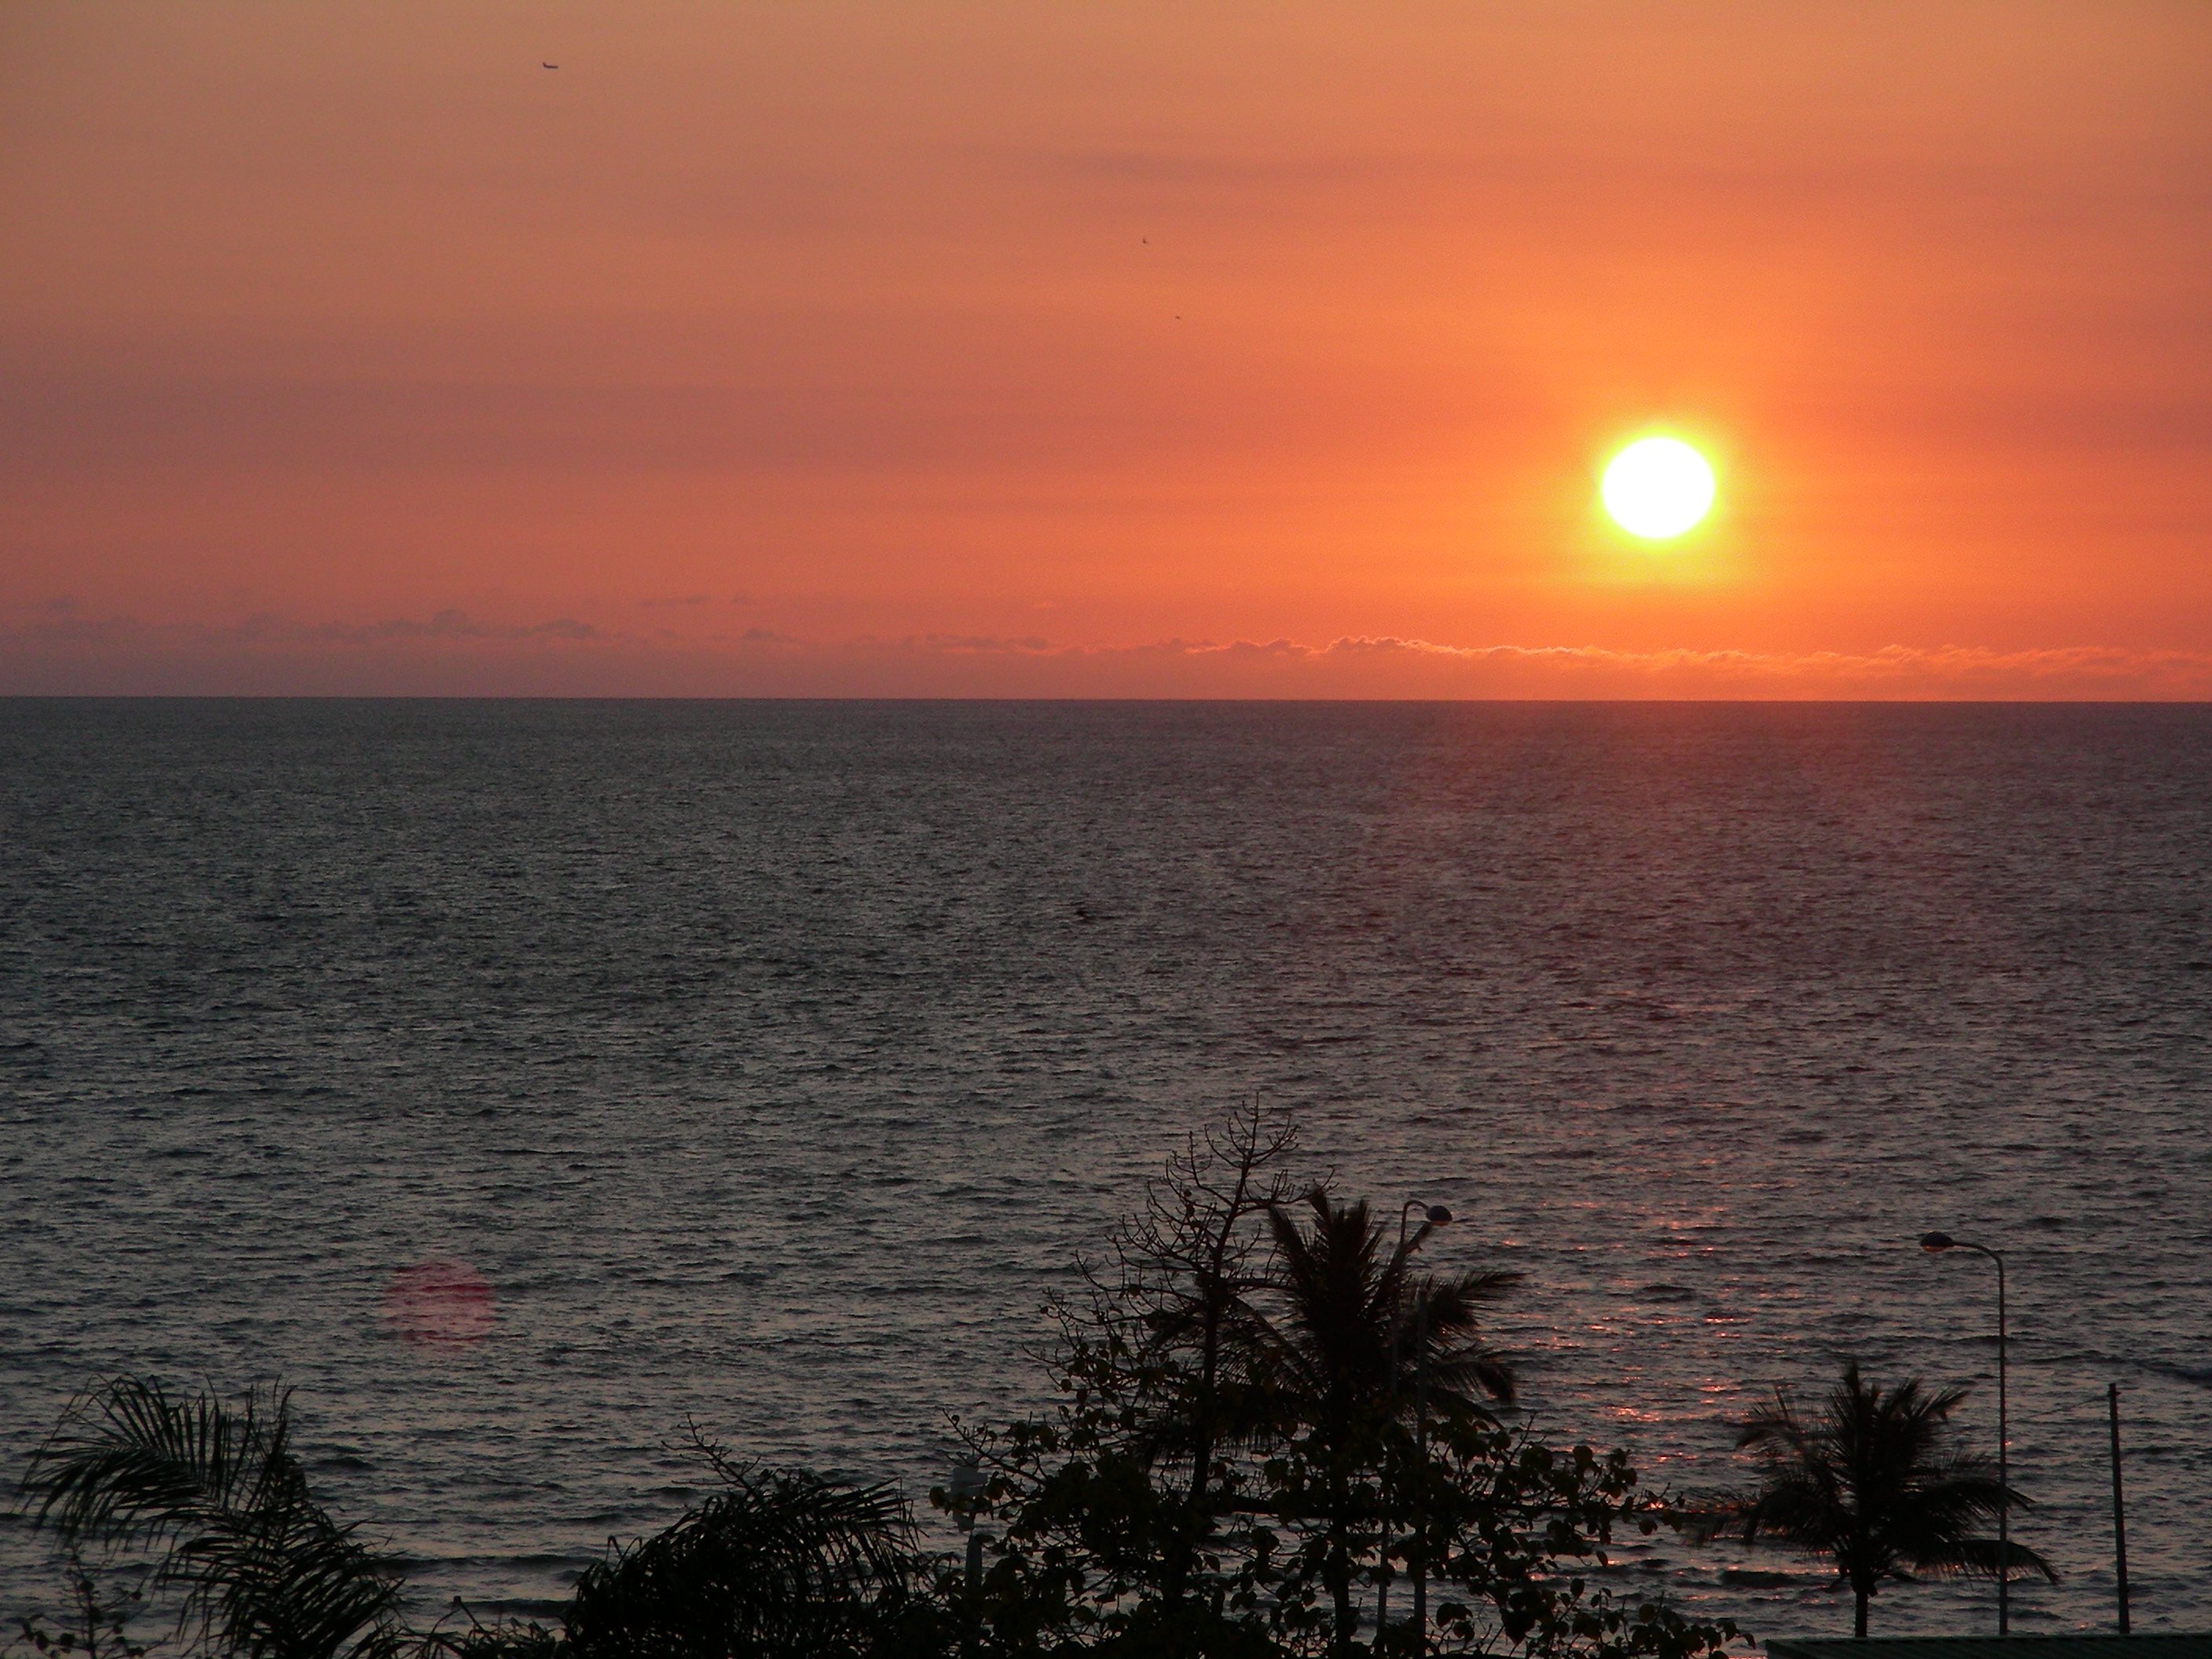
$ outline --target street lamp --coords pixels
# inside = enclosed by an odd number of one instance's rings
[[[2009,1490],[2005,1265],[2002,1255],[1994,1249],[1956,1238],[1939,1231],[1924,1233],[1920,1241],[1922,1249],[1934,1255],[1957,1248],[1985,1256],[1995,1263],[1997,1270],[2000,1441],[1999,1474],[2000,1489],[2000,1561],[1998,1611],[2000,1638],[2008,1637],[2008,1591],[2011,1562],[2008,1532]]]
[[[1433,1228],[1450,1224],[1454,1217],[1447,1207],[1415,1200],[1402,1205],[1395,1260],[1401,1273],[1410,1254]],[[1419,1504],[1417,1471],[1412,1565],[1413,1572],[1413,1618],[1417,1654],[1425,1654],[1426,1589],[1424,1517]],[[1419,1472],[1425,1469],[1425,1415],[1427,1375],[1425,1303],[1416,1300],[1416,1426]],[[1377,1589],[1376,1630],[1379,1641],[1387,1625],[1389,1532],[1387,1515],[1379,1544],[1379,1563],[1383,1571]],[[1399,1308],[1394,1309],[1391,1330],[1391,1388],[1396,1388],[1403,1294],[1402,1285]],[[1422,1216],[1422,1225],[1408,1243],[1407,1223],[1417,1210]]]
[[[1428,1205],[1417,1200],[1407,1201],[1401,1208],[1398,1249],[1401,1255],[1404,1255],[1407,1249],[1407,1224],[1413,1212],[1418,1209],[1423,1212],[1424,1230],[1449,1224],[1453,1220],[1452,1213],[1446,1206]],[[1417,1236],[1415,1242],[1416,1248],[1419,1241]]]

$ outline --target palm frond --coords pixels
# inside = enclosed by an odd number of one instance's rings
[[[35,1527],[50,1528],[72,1546],[138,1547],[158,1552],[156,1577],[184,1592],[179,1629],[193,1631],[202,1644],[251,1659],[383,1659],[398,1652],[399,1584],[353,1534],[313,1503],[303,1468],[289,1448],[289,1394],[280,1389],[249,1392],[234,1410],[210,1392],[174,1396],[154,1379],[115,1377],[73,1402],[53,1436],[35,1453],[23,1484]]]
[[[2038,1574],[2053,1584],[2059,1580],[2055,1567],[2036,1551],[2014,1541],[2008,1545],[1990,1538],[1969,1538],[1953,1541],[1941,1558],[1930,1556],[1917,1563],[1924,1570],[1941,1577],[1966,1575],[1993,1578],[2000,1577],[2008,1565],[2015,1576],[2024,1572]]]
[[[872,1632],[908,1599],[915,1571],[911,1515],[896,1487],[841,1486],[801,1472],[722,1462],[727,1488],[657,1536],[617,1550],[579,1581],[566,1632],[571,1647],[605,1659],[745,1654],[838,1656],[866,1651]]]
[[[303,1497],[233,1512],[177,1548],[176,1574],[194,1586],[204,1628],[217,1633],[232,1651],[275,1659],[344,1655],[376,1659],[398,1652],[400,1583],[385,1572],[349,1527],[341,1526]]]
[[[1963,1387],[1929,1390],[1915,1377],[1887,1389],[1868,1381],[1855,1363],[1847,1364],[1815,1416],[1803,1417],[1784,1389],[1744,1419],[1736,1443],[1756,1459],[1761,1473],[1756,1488],[1731,1504],[1746,1542],[1784,1542],[1832,1564],[1864,1601],[1884,1580],[1902,1580],[1915,1573],[1996,1575],[2005,1553],[1983,1530],[2009,1508],[2027,1507],[2024,1497],[2002,1486],[1987,1460],[1949,1450],[1949,1419],[1968,1395]],[[2039,1555],[2014,1544],[2009,1559],[2013,1568],[2055,1575]]]
[[[1409,1292],[1415,1328],[1426,1331],[1426,1360],[1430,1387],[1443,1401],[1480,1410],[1479,1394],[1509,1406],[1515,1401],[1516,1383],[1510,1363],[1503,1354],[1485,1346],[1480,1336],[1480,1309],[1504,1298],[1522,1282],[1520,1273],[1492,1270],[1424,1280]]]
[[[227,1411],[212,1395],[172,1397],[156,1381],[122,1376],[73,1401],[53,1434],[33,1455],[22,1489],[34,1503],[33,1525],[52,1528],[64,1540],[146,1541],[201,1517],[238,1507],[283,1452],[289,1399],[284,1395],[249,1393],[237,1412]]]

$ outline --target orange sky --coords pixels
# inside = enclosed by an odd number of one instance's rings
[[[2212,5],[2093,3],[1170,5],[129,5],[10,3],[0,35],[0,690],[1363,695],[2212,696]],[[1705,442],[1723,473],[1719,515],[1674,549],[1635,549],[1597,520],[1593,479],[1609,445],[1657,422]]]

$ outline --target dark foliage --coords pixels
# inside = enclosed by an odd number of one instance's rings
[[[1346,1645],[1357,1626],[1355,1583],[1358,1557],[1375,1551],[1379,1577],[1387,1583],[1391,1526],[1417,1485],[1422,1447],[1407,1444],[1404,1432],[1419,1402],[1468,1424],[1492,1424],[1481,1396],[1510,1401],[1514,1392],[1510,1369],[1479,1337],[1477,1306],[1501,1297],[1516,1280],[1503,1272],[1416,1278],[1413,1259],[1434,1229],[1430,1221],[1394,1247],[1364,1202],[1341,1203],[1317,1187],[1304,1197],[1305,1223],[1281,1203],[1267,1210],[1276,1263],[1269,1282],[1274,1313],[1261,1320],[1273,1429],[1287,1455],[1279,1467],[1295,1473],[1274,1512],[1305,1534],[1299,1557],[1320,1575],[1329,1595],[1337,1645]]]
[[[1747,1542],[1771,1540],[1830,1562],[1855,1594],[1855,1633],[1866,1635],[1869,1602],[1886,1581],[1911,1582],[1914,1574],[1997,1576],[2005,1571],[2037,1572],[2055,1583],[2057,1573],[2040,1555],[2014,1542],[2007,1559],[1997,1539],[1982,1531],[1995,1522],[2007,1496],[1990,1461],[1948,1449],[1948,1419],[1968,1393],[1963,1387],[1927,1393],[1915,1378],[1887,1391],[1863,1378],[1856,1362],[1848,1364],[1817,1416],[1802,1417],[1785,1392],[1750,1416],[1738,1440],[1762,1465],[1759,1486],[1732,1506]],[[2027,1508],[2028,1500],[2013,1491],[2010,1507]]]
[[[1065,1401],[1055,1414],[998,1430],[961,1428],[986,1481],[973,1495],[932,1495],[962,1515],[981,1514],[991,1528],[993,1563],[975,1601],[958,1585],[971,1646],[1023,1654],[1076,1647],[1157,1655],[1273,1653],[1253,1618],[1250,1446],[1265,1437],[1273,1407],[1255,1304],[1269,1271],[1264,1216],[1294,1190],[1281,1164],[1296,1148],[1293,1132],[1255,1109],[1188,1144],[1146,1190],[1139,1215],[1113,1235],[1108,1264],[1085,1264],[1088,1295],[1055,1306],[1060,1340],[1043,1360]]]
[[[0,1659],[15,1659],[21,1654],[88,1659],[143,1659],[150,1649],[132,1638],[127,1626],[143,1598],[138,1588],[118,1588],[101,1583],[100,1576],[88,1568],[80,1555],[71,1552],[66,1564],[70,1620],[57,1632],[38,1619],[19,1617],[15,1622],[21,1643],[0,1644]]]
[[[1058,1341],[1044,1358],[1060,1399],[1053,1412],[997,1430],[962,1426],[977,1478],[932,1497],[976,1532],[968,1560],[927,1554],[898,1492],[732,1458],[692,1431],[717,1486],[665,1531],[617,1546],[582,1576],[560,1623],[403,1632],[395,1576],[313,1502],[290,1443],[287,1397],[250,1393],[238,1407],[124,1378],[80,1400],[37,1457],[27,1484],[35,1521],[71,1547],[152,1553],[150,1586],[180,1600],[179,1638],[201,1652],[263,1659],[1036,1659],[1079,1653],[1107,1659],[1262,1659],[1471,1652],[1557,1659],[1711,1659],[1735,1633],[1604,1589],[1607,1553],[1618,1535],[1650,1533],[1668,1513],[1621,1454],[1552,1446],[1499,1415],[1515,1395],[1510,1364],[1484,1340],[1481,1314],[1513,1285],[1510,1274],[1419,1270],[1434,1236],[1291,1177],[1293,1133],[1255,1109],[1185,1145],[1058,1317]],[[89,1587],[78,1622],[119,1659],[135,1652]],[[1790,1519],[1779,1496],[1751,1524],[1771,1530]],[[1976,1560],[1972,1540],[1946,1559]]]
[[[399,1651],[398,1583],[354,1534],[313,1502],[302,1467],[289,1449],[289,1396],[283,1391],[250,1392],[234,1410],[209,1392],[177,1397],[153,1381],[124,1376],[75,1401],[54,1434],[34,1455],[24,1485],[35,1525],[52,1528],[71,1547],[148,1549],[157,1556],[155,1583],[182,1592],[179,1638],[198,1650],[264,1659],[383,1659]]]
[[[580,1581],[566,1622],[566,1649],[580,1659],[856,1659],[896,1652],[932,1627],[932,1613],[918,1595],[920,1573],[907,1507],[893,1487],[841,1486],[807,1474],[736,1463],[716,1457],[726,1486],[665,1532],[617,1551]]]
[[[988,1528],[990,1566],[966,1610],[972,1652],[1275,1656],[1414,1650],[1418,1638],[1406,1620],[1376,1631],[1389,1579],[1416,1563],[1440,1588],[1429,1624],[1429,1649],[1690,1658],[1718,1648],[1733,1632],[1614,1599],[1589,1577],[1618,1527],[1650,1531],[1659,1512],[1622,1457],[1552,1450],[1499,1425],[1491,1404],[1511,1397],[1510,1370],[1480,1339],[1476,1312],[1510,1285],[1502,1274],[1417,1275],[1412,1263],[1431,1230],[1394,1242],[1365,1207],[1310,1188],[1297,1204],[1280,1168],[1292,1139],[1250,1115],[1186,1150],[1148,1195],[1146,1223],[1117,1238],[1116,1272],[1096,1274],[1088,1303],[1060,1308],[1060,1344],[1047,1358],[1062,1398],[1049,1416],[997,1431],[963,1431],[985,1478],[977,1494],[933,1496]]]

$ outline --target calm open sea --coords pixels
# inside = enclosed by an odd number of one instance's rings
[[[1730,1423],[1777,1382],[1816,1388],[1850,1354],[1881,1373],[1978,1382],[1962,1427],[1994,1449],[1994,1281],[1987,1262],[1914,1249],[1937,1225],[2009,1251],[2015,1479],[2038,1504],[2018,1528],[2065,1577],[2018,1594],[2018,1629],[2095,1626],[2112,1617],[2105,1384],[2121,1384],[2137,1628],[2212,1627],[2212,709],[2177,708],[0,702],[0,1466],[9,1480],[74,1390],[106,1372],[295,1382],[322,1491],[410,1561],[424,1609],[552,1599],[610,1536],[655,1528],[682,1509],[690,1470],[665,1448],[688,1417],[744,1450],[925,1486],[946,1469],[945,1412],[1011,1413],[1038,1397],[1036,1309],[1182,1133],[1255,1095],[1299,1115],[1314,1166],[1390,1205],[1415,1195],[1461,1212],[1436,1257],[1517,1267],[1528,1279],[1498,1328],[1553,1430],[1633,1443],[1650,1474],[1680,1487],[1731,1479]],[[1666,1541],[1637,1559],[1651,1583],[1772,1634],[1846,1632],[1850,1609],[1796,1561]],[[396,1274],[432,1261],[463,1263],[489,1288],[488,1329],[472,1346],[410,1344],[387,1315]],[[1991,1628],[1987,1585],[1887,1592],[1876,1632]],[[13,1523],[0,1532],[0,1611],[47,1594],[42,1554]]]

